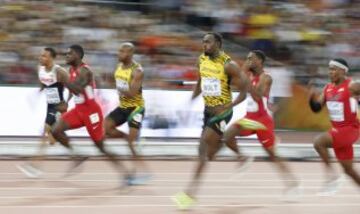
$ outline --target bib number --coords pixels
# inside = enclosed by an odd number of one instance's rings
[[[134,115],[132,119],[136,122],[141,123],[142,119],[142,114],[138,113]]]
[[[127,82],[123,80],[116,80],[116,86],[119,92],[124,91],[129,91],[129,86],[128,82]]]
[[[201,81],[201,86],[202,92],[204,96],[221,96],[221,83],[219,79],[213,78],[202,78]]]
[[[60,103],[61,99],[60,101],[60,96],[57,88],[45,88],[46,98],[47,96],[47,102],[50,104],[55,104]]]
[[[329,101],[327,102],[326,102],[328,110],[329,110],[329,114],[332,121],[339,122],[344,121],[344,104],[341,102],[333,101]]]
[[[91,124],[94,124],[99,122],[100,120],[99,114],[98,113],[94,113],[89,116],[89,117]]]

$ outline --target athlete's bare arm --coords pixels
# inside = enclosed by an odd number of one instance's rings
[[[58,81],[64,84],[64,83],[68,81],[69,77],[68,73],[67,72],[64,68],[60,67],[58,67],[57,70],[57,77]]]
[[[234,88],[240,92],[239,94],[232,103],[227,107],[232,107],[237,105],[246,99],[246,94],[248,90],[249,82],[249,80],[247,76],[239,67],[234,61],[229,61],[231,62],[226,63],[224,68],[226,73],[228,74],[231,79],[231,84]]]
[[[92,79],[92,73],[89,69],[85,67],[81,67],[79,73],[74,82],[70,82],[69,79],[64,82],[65,86],[73,93],[77,95],[77,94],[81,93],[83,89],[87,86]]]
[[[198,63],[197,65],[197,78],[198,76],[197,82],[193,90],[192,97],[191,99],[193,100],[194,99],[201,94],[201,79],[199,71],[200,69]]]
[[[69,76],[67,72],[64,68],[60,67],[58,67],[57,70],[57,77],[58,81],[65,85],[65,81],[66,82],[69,80]],[[58,105],[57,106],[57,110],[61,112],[66,112],[68,107],[68,101],[71,99],[72,95],[70,92],[68,100],[67,101],[63,101]]]
[[[129,89],[128,91],[121,91],[121,94],[127,97],[134,97],[139,91],[142,86],[143,78],[144,78],[144,74],[142,70],[140,69],[136,69],[132,74],[132,80],[130,84]]]
[[[360,82],[354,81],[350,83],[349,87],[350,93],[351,91],[351,96],[352,96],[358,100],[359,100],[360,96]]]

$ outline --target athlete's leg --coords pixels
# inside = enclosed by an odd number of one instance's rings
[[[67,122],[62,119],[61,119],[55,123],[52,129],[52,134],[55,139],[62,145],[68,149],[72,151],[73,150],[70,144],[69,143],[69,138],[66,134],[65,131],[70,129],[70,127]]]
[[[118,126],[122,124],[117,124],[114,120],[114,119],[108,116],[105,120],[105,127],[106,135],[111,138],[122,138],[127,139],[128,137],[129,136],[125,133],[117,129],[117,125]],[[125,122],[124,120],[123,124]]]
[[[45,124],[44,131],[42,137],[37,153],[32,159],[32,161],[38,161],[43,159],[44,157],[45,150],[48,146],[48,142],[50,145],[54,145],[56,141],[53,137],[51,133],[51,127],[49,124]]]
[[[239,149],[237,145],[237,143],[235,137],[238,136],[238,135],[241,130],[242,129],[238,126],[233,124],[226,130],[223,136],[223,138],[222,140],[228,148],[235,152],[238,158],[240,158],[241,157]]]
[[[62,145],[69,150],[71,157],[74,161],[72,165],[67,172],[66,175],[69,175],[80,166],[80,164],[84,162],[87,158],[88,157],[82,157],[75,153],[72,146],[70,145],[68,136],[66,135],[65,131],[67,130],[79,128],[85,125],[83,121],[80,117],[78,111],[75,106],[75,108],[64,114],[62,116],[53,126],[52,129],[52,133],[55,139]],[[85,110],[80,110],[83,111]]]
[[[204,115],[204,125],[202,133],[200,138],[199,153],[199,158],[197,163],[195,167],[195,171],[192,179],[188,185],[186,191],[176,194],[173,200],[174,200],[181,209],[186,209],[194,204],[194,197],[198,190],[199,184],[207,163],[207,159],[212,159],[216,153],[221,147],[221,140],[226,124],[231,118],[233,112],[228,112],[225,114],[216,116],[210,113],[205,110]]]
[[[358,135],[359,130],[356,128],[344,128],[338,131],[342,131],[340,135],[334,135],[334,139],[333,146],[336,157],[341,165],[345,174],[346,174],[351,177],[354,182],[359,186],[360,186],[360,177],[358,172],[354,170],[353,163],[354,154],[353,147],[353,143],[358,139],[359,133]]]
[[[127,115],[126,119],[128,123],[129,129],[129,133],[127,141],[128,141],[128,144],[133,156],[136,160],[139,160],[139,158],[135,149],[134,143],[139,136],[139,131],[141,127],[141,123],[143,119],[144,113],[144,108],[142,107],[138,107],[133,110]]]
[[[45,125],[45,132],[47,143],[48,141],[50,145],[54,145],[56,142],[55,138],[53,137],[52,132],[51,133],[52,127],[50,125],[46,124]]]
[[[149,168],[148,166],[142,158],[137,152],[135,148],[135,143],[138,138],[139,134],[139,128],[135,128],[131,127],[130,126],[128,139],[128,144],[132,154],[135,161],[136,169],[139,168],[145,171],[145,174],[149,172]],[[149,173],[148,175],[144,175],[145,177],[149,177]]]
[[[298,185],[298,182],[296,178],[286,163],[276,154],[275,149],[275,145],[269,147],[265,147],[264,146],[265,150],[269,156],[270,160],[276,165],[279,170],[286,184],[291,187],[292,186]]]
[[[130,127],[129,130],[129,134],[127,139],[129,146],[131,152],[134,158],[137,159],[139,158],[135,148],[134,143],[138,137],[139,133],[139,129],[137,128]]]
[[[225,132],[222,140],[228,148],[235,152],[237,156],[238,161],[241,161],[238,163],[243,163],[243,161],[248,159],[248,157],[243,155],[240,151],[236,141],[235,137],[240,135],[241,136],[247,136],[253,134],[254,132],[250,130],[245,130],[240,126],[236,124],[232,124]]]
[[[95,145],[99,150],[102,154],[104,154],[107,158],[112,164],[117,171],[120,171],[118,172],[126,177],[130,176],[130,172],[127,169],[120,161],[116,159],[116,156],[106,149],[104,145],[104,141],[102,140],[95,140],[93,139],[95,143]]]
[[[352,178],[353,181],[359,186],[360,186],[360,176],[358,172],[356,171],[355,170],[353,166],[353,160],[339,160],[339,162],[341,165],[345,173]]]
[[[354,170],[353,165],[354,152],[353,149],[353,144],[358,140],[359,136],[359,128],[356,126],[346,126],[348,127],[337,128],[336,130],[334,129],[331,130],[330,133],[333,139],[332,146],[334,149],[335,154],[344,171],[347,175],[351,177],[356,184],[360,185],[360,180],[359,173]]]
[[[31,157],[29,162],[17,165],[17,168],[27,176],[27,177],[32,178],[39,178],[43,173],[39,168],[39,163],[44,157],[45,150],[48,145],[48,141],[51,145],[55,143],[55,139],[52,137],[51,132],[51,125],[55,124],[57,113],[56,109],[51,106],[48,106],[46,115],[44,128],[41,139],[40,143],[35,154]]]
[[[94,105],[91,110],[92,110],[89,116],[85,116],[83,119],[87,130],[96,147],[97,147],[102,154],[104,154],[114,167],[119,173],[127,178],[131,178],[131,174],[127,168],[118,160],[117,160],[115,155],[106,149],[104,144],[105,132],[103,125],[104,125],[104,120],[102,112],[99,106],[98,105]]]
[[[216,153],[219,149],[219,147],[220,141],[222,136],[215,131],[211,128],[209,127],[205,127],[200,140],[199,153],[199,159],[197,164],[195,168],[195,172],[191,182],[190,183],[186,191],[187,194],[193,197],[196,193],[198,189],[199,182],[200,180],[206,165],[207,159],[208,158],[212,158]]]
[[[33,155],[30,159],[30,161],[25,163],[19,164],[16,167],[22,172],[29,178],[39,178],[43,173],[40,169],[40,165],[39,163],[44,157],[45,150],[48,145],[47,144],[48,139],[46,135],[46,132],[49,127],[52,128],[47,124],[46,123],[44,129],[38,150],[35,155]]]
[[[45,149],[48,147],[48,144],[53,145],[54,145],[56,141],[51,132],[52,130],[52,125],[54,125],[60,113],[56,111],[53,109],[48,110],[47,115],[44,127],[44,129],[39,147],[36,156],[34,156],[33,160],[38,161],[44,158]]]
[[[326,175],[327,179],[328,179],[332,180],[337,178],[337,176],[330,161],[328,149],[332,147],[333,142],[333,138],[332,137],[329,133],[325,132],[316,137],[314,141],[314,147],[317,152],[320,156],[325,165]]]
[[[108,137],[113,138],[123,138],[127,140],[128,136],[127,134],[117,129],[117,127],[123,124],[127,121],[127,114],[126,109],[125,109],[118,107],[111,112],[109,114],[106,118],[105,121],[105,132]]]

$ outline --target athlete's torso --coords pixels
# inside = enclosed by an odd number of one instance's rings
[[[83,90],[82,92],[77,95],[74,94],[74,100],[76,105],[82,104],[86,104],[91,103],[95,101],[95,96],[94,92],[95,86],[95,81],[93,80],[91,80],[88,84]],[[72,66],[69,71],[70,77],[70,82],[71,82],[75,81],[80,72],[80,69],[83,67],[89,68],[89,66],[87,64],[83,63],[78,67],[76,68]]]
[[[132,79],[132,75],[135,70],[141,70],[142,73],[144,71],[143,70],[140,64],[135,62],[136,63],[133,63],[131,67],[127,68],[122,68],[122,64],[119,64],[114,74],[115,82],[116,80],[116,86],[119,92],[120,106],[122,108],[139,107],[143,107],[144,105],[144,100],[142,94],[142,88],[137,92],[135,96],[131,97],[128,97],[121,94],[121,91],[129,91]]]
[[[269,114],[268,103],[269,95],[270,91],[267,91],[264,96],[259,99],[258,99],[252,95],[248,96],[247,111],[247,116],[252,118],[261,117],[267,115],[271,115]],[[252,87],[256,87],[259,83],[260,79],[260,75],[252,75],[251,77],[251,81]],[[261,74],[264,75],[266,74]]]
[[[220,55],[214,59],[211,59],[207,56],[203,54],[199,57],[199,69],[201,81],[201,88],[202,94],[205,104],[205,106],[210,107],[228,104],[232,101],[232,96],[230,86],[230,79],[225,70],[225,64],[232,60],[225,52],[220,52]]]
[[[339,127],[351,125],[360,125],[357,118],[357,114],[358,104],[356,99],[352,98],[350,93],[349,86],[351,79],[349,78],[339,85],[336,85],[332,83],[327,84],[324,89],[324,96],[326,105],[328,109],[331,122],[334,127]]]
[[[47,102],[49,104],[57,104],[64,100],[63,94],[64,90],[64,85],[60,82],[58,82],[57,71],[60,66],[56,64],[55,64],[50,71],[46,71],[46,70],[45,66],[39,66],[38,72],[38,76],[39,80],[44,87],[44,90],[46,94]]]

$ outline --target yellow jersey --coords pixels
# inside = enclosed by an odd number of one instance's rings
[[[232,100],[232,96],[230,86],[230,79],[225,70],[225,64],[232,60],[225,52],[220,52],[219,56],[214,59],[210,59],[209,56],[203,55],[205,54],[200,55],[199,60],[199,67],[201,87],[202,95],[204,100],[205,106],[211,107],[215,106],[229,104]]]
[[[131,97],[127,97],[121,94],[121,91],[127,91],[130,89],[130,85],[132,80],[132,74],[134,70],[139,69],[142,71],[142,66],[138,63],[134,62],[130,67],[125,69],[123,68],[121,62],[118,66],[114,74],[115,79],[116,83],[116,88],[118,89],[120,102],[119,106],[122,108],[140,107],[144,107],[144,100],[142,94],[142,88],[137,92],[135,96]]]

